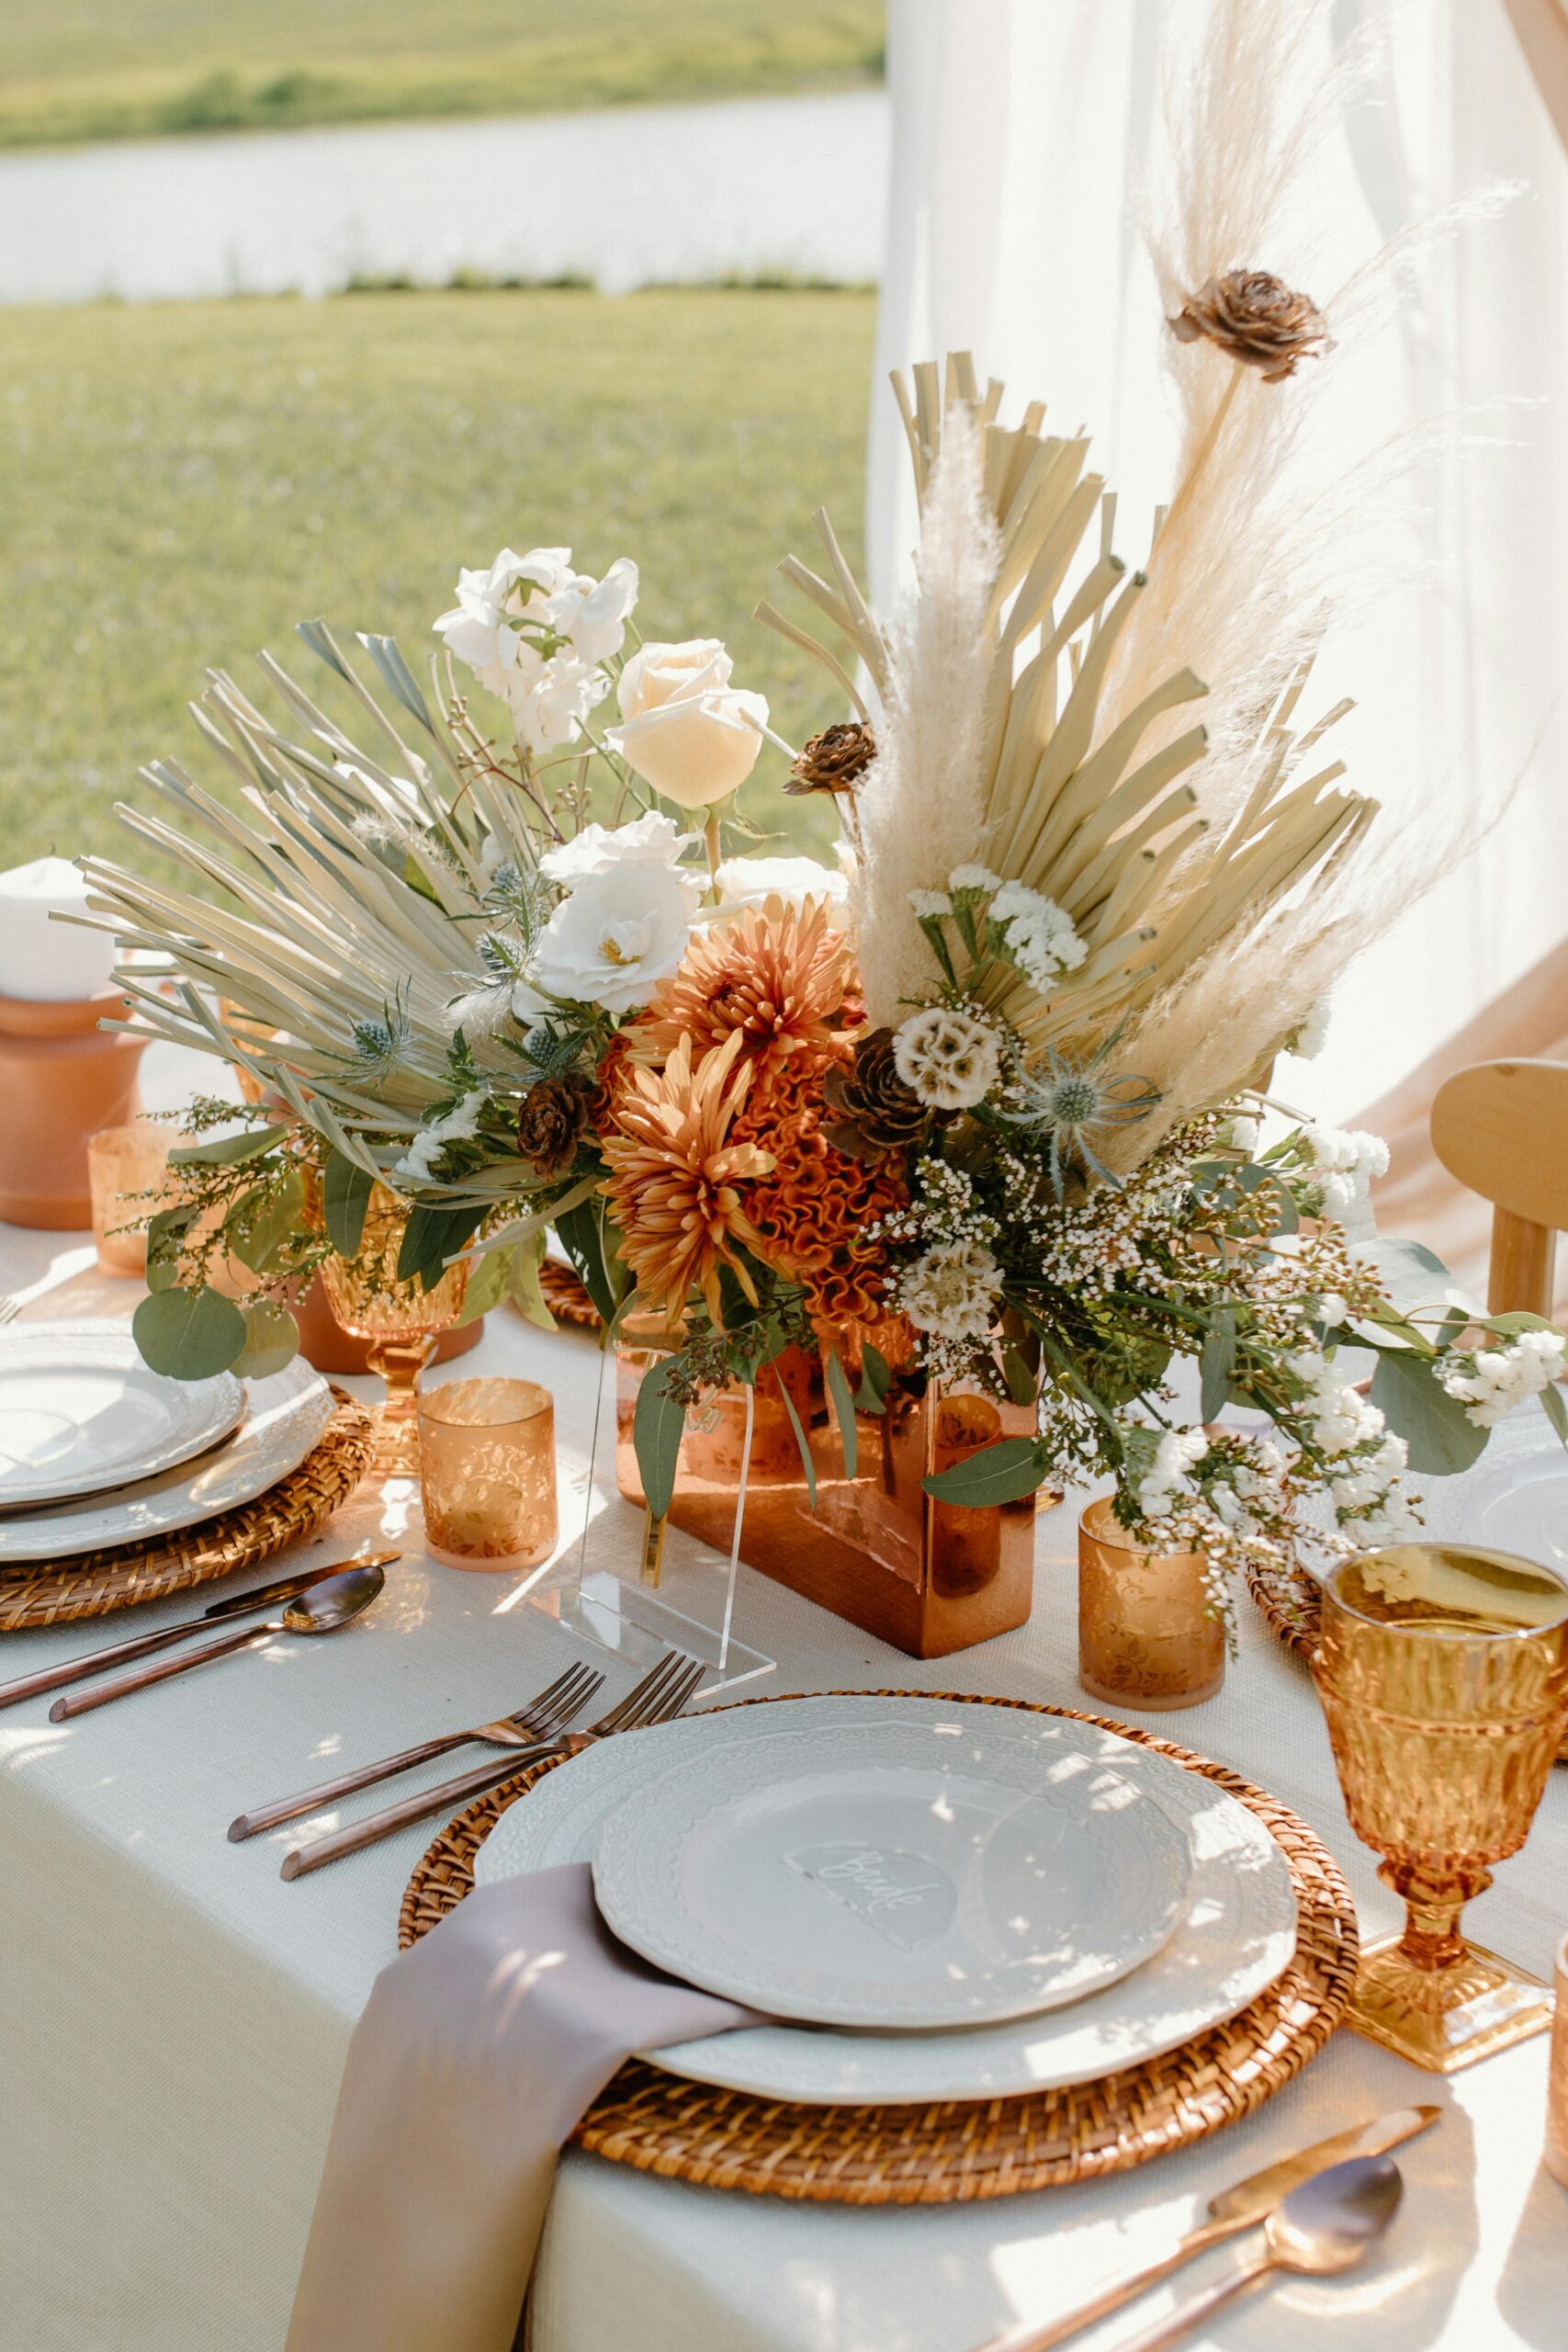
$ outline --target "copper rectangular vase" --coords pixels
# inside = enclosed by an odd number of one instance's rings
[[[1034,1412],[972,1391],[893,1387],[882,1415],[857,1414],[855,1475],[847,1476],[842,1440],[823,1396],[819,1367],[797,1353],[782,1367],[811,1452],[818,1489],[814,1510],[790,1418],[771,1366],[754,1392],[752,1442],[739,1554],[747,1565],[910,1655],[934,1658],[1022,1624],[1032,1605],[1035,1498],[976,1509],[940,1503],[923,1492],[921,1480],[1002,1437],[1034,1434]],[[737,1389],[713,1393],[689,1413],[679,1460],[670,1521],[725,1554],[732,1543],[744,1436],[745,1393]],[[616,1463],[619,1491],[638,1506],[644,1502],[633,1441],[633,1417],[640,1381],[658,1355],[623,1347],[617,1356]]]

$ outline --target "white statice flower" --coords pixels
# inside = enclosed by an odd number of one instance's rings
[[[766,857],[743,855],[720,862],[715,878],[720,899],[716,910],[721,917],[776,898],[788,906],[801,906],[813,899],[827,899],[831,910],[847,908],[848,880],[840,869],[827,867],[811,857]]]
[[[1322,1052],[1326,1041],[1332,1009],[1331,997],[1325,995],[1311,1005],[1290,1041],[1288,1049],[1294,1057],[1304,1060],[1315,1059]]]
[[[471,1138],[477,1134],[479,1117],[486,1097],[483,1089],[469,1092],[441,1119],[421,1129],[412,1138],[394,1172],[413,1182],[434,1182],[446,1146],[454,1140]]]
[[[1229,1120],[1223,1138],[1232,1148],[1241,1151],[1250,1159],[1258,1149],[1262,1134],[1261,1120],[1250,1114],[1237,1114]]]
[[[916,1328],[949,1340],[984,1340],[991,1328],[1002,1283],[1001,1267],[989,1250],[976,1243],[960,1240],[938,1245],[927,1250],[902,1276],[897,1287],[897,1303]]]
[[[1302,1130],[1302,1140],[1310,1157],[1313,1181],[1327,1215],[1340,1216],[1366,1199],[1370,1181],[1387,1172],[1390,1150],[1383,1140],[1365,1131],[1346,1131],[1312,1125]]]
[[[988,910],[989,922],[1000,927],[1007,953],[1031,985],[1043,994],[1048,991],[1064,972],[1080,967],[1089,950],[1066,910],[1047,897],[1016,881],[1008,881],[998,889]]]
[[[971,1108],[982,1101],[997,1082],[1000,1072],[1000,1046],[992,1025],[959,1009],[931,1005],[909,1015],[894,1035],[894,1059],[897,1075],[921,1102],[933,1109],[954,1111]]]
[[[1520,1403],[1544,1391],[1564,1370],[1564,1336],[1554,1330],[1525,1330],[1511,1344],[1461,1356],[1458,1365],[1447,1367],[1438,1374],[1448,1394],[1466,1404],[1466,1418],[1474,1425],[1486,1428],[1497,1425]]]
[[[944,918],[953,913],[952,899],[947,892],[926,888],[915,888],[908,893],[909,903],[918,920],[923,921]]]
[[[655,810],[626,825],[609,829],[594,822],[583,827],[576,835],[545,853],[539,859],[539,870],[547,879],[569,886],[584,876],[600,873],[621,865],[674,866],[687,849],[700,844],[700,833],[683,833],[670,818]]]
[[[1160,1436],[1152,1463],[1141,1479],[1137,1489],[1141,1515],[1147,1520],[1156,1521],[1170,1515],[1176,1493],[1190,1471],[1209,1450],[1210,1441],[1201,1427],[1182,1430],[1166,1430]]]
[[[1407,1465],[1406,1442],[1393,1432],[1386,1432],[1370,1450],[1355,1453],[1330,1479],[1330,1491],[1339,1512],[1357,1511],[1383,1501],[1387,1488],[1403,1475]]]
[[[964,864],[954,868],[949,876],[949,888],[953,891],[998,891],[1003,887],[1001,878],[979,864]]]
[[[550,996],[596,1004],[616,1014],[646,1002],[659,981],[673,973],[684,951],[700,895],[699,880],[668,865],[623,863],[579,879],[550,918],[535,946],[527,977]]]

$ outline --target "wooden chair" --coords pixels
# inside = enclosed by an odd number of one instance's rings
[[[1438,1091],[1431,1111],[1431,1140],[1437,1157],[1452,1176],[1494,1204],[1487,1302],[1491,1314],[1523,1311],[1551,1315],[1556,1233],[1568,1227],[1568,1065],[1548,1061],[1498,1061],[1472,1065],[1450,1077]]]

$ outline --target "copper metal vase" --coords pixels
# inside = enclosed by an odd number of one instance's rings
[[[1407,1906],[1404,1932],[1366,1949],[1348,2023],[1427,2070],[1449,2074],[1544,2028],[1551,2021],[1551,1992],[1536,1978],[1460,1933],[1462,1906],[1491,1884],[1491,1865],[1517,1851],[1526,1838],[1553,1761],[1568,1706],[1568,1588],[1551,1571],[1513,1555],[1412,1544],[1340,1562],[1325,1581],[1321,1639],[1313,1665],[1348,1814],[1358,1836],[1384,1856],[1378,1873]]]
[[[855,1472],[849,1474],[838,1425],[827,1403],[819,1363],[795,1350],[765,1370],[753,1398],[753,1431],[739,1553],[744,1563],[910,1655],[937,1657],[1023,1623],[1032,1608],[1035,1497],[1005,1505],[965,1508],[939,1502],[923,1492],[921,1480],[999,1438],[1034,1433],[1034,1410],[972,1393],[897,1379],[881,1415],[856,1414]],[[744,1396],[738,1390],[716,1392],[688,1416],[669,1520],[718,1550],[728,1552],[732,1541],[744,1420]],[[658,1351],[624,1346],[617,1352],[616,1461],[620,1492],[639,1506],[644,1501],[632,1436],[637,1394]],[[786,1387],[811,1451],[818,1486],[814,1510],[781,1384]]]

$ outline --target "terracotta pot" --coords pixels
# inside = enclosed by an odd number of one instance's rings
[[[89,1137],[100,1129],[130,1124],[136,1113],[139,1064],[146,1040],[99,1029],[100,1019],[126,1017],[130,1007],[122,994],[110,989],[83,1001],[27,1001],[0,996],[0,1096],[6,1110],[0,1124],[0,1218],[23,1227],[54,1230],[87,1229],[93,1222],[87,1148]]]

